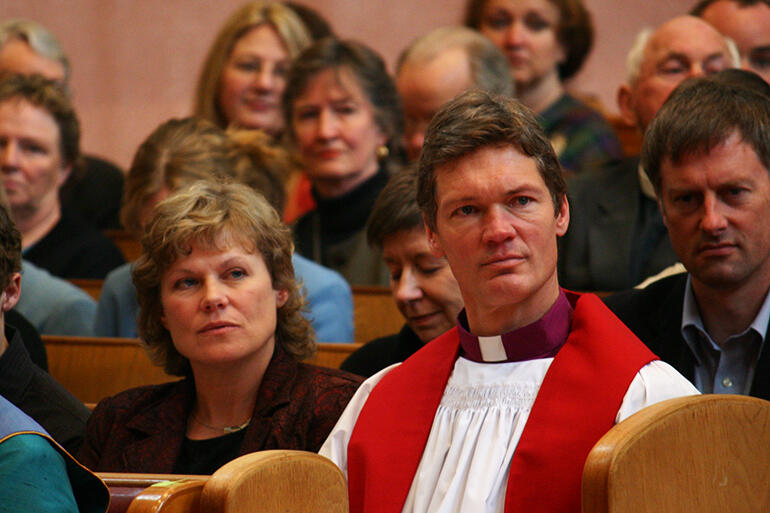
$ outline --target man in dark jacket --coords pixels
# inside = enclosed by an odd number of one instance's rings
[[[658,203],[674,249],[688,272],[662,280],[643,290],[622,293],[607,299],[607,304],[653,351],[687,377],[704,393],[748,394],[770,400],[770,347],[766,341],[770,314],[770,225],[766,219],[770,209],[770,141],[766,132],[770,122],[770,87],[748,71],[728,70],[710,77],[687,80],[673,92],[652,123],[645,137],[642,160],[657,193]]]

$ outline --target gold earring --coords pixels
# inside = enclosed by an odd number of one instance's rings
[[[387,146],[383,145],[380,145],[376,150],[376,155],[379,160],[386,158],[389,154],[389,150]]]

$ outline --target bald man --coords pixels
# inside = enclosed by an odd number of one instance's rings
[[[620,164],[574,180],[568,186],[572,217],[569,231],[561,240],[559,268],[560,278],[565,287],[577,290],[615,291],[631,287],[678,261],[658,210],[654,191],[640,165],[637,156],[623,160]],[[637,37],[627,57],[627,80],[618,90],[618,104],[623,118],[643,133],[670,93],[686,78],[710,74],[740,64],[737,52],[721,34],[709,24],[693,16],[681,16],[669,20],[653,30],[645,29]]]
[[[403,51],[397,65],[396,84],[403,103],[406,123],[405,141],[409,159],[414,161],[419,157],[428,124],[440,107],[467,89],[474,88],[507,96],[513,96],[514,85],[511,79],[507,60],[500,50],[489,40],[474,30],[463,27],[442,27],[419,38]]]

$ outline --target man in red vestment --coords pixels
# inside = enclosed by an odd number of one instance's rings
[[[419,162],[418,198],[432,252],[447,259],[458,282],[465,306],[456,327],[427,344],[404,363],[381,371],[363,384],[321,450],[348,473],[351,512],[579,512],[582,466],[591,447],[611,426],[644,406],[664,399],[698,392],[684,378],[654,356],[595,296],[577,294],[560,289],[556,274],[557,238],[566,232],[569,222],[569,207],[558,159],[532,113],[515,100],[473,90],[460,95],[437,113],[429,126]]]

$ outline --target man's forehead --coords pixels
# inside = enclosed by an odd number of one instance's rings
[[[671,55],[683,55],[695,59],[700,59],[707,56],[721,53],[728,56],[727,46],[723,37],[712,27],[702,20],[689,16],[676,18],[665,23],[654,32],[645,48],[644,61],[644,66],[654,66]]]
[[[436,196],[439,201],[446,198],[453,200],[464,197],[468,194],[468,190],[459,190],[453,187],[442,187],[442,183],[451,182],[453,186],[458,179],[481,188],[488,192],[492,191],[502,194],[506,194],[519,187],[536,186],[545,186],[545,182],[537,166],[537,161],[532,157],[525,154],[516,146],[509,144],[483,146],[434,168],[437,195],[440,189],[443,197]],[[494,181],[490,181],[490,175],[486,172],[493,172]]]
[[[762,175],[770,178],[770,172],[761,161],[756,150],[752,144],[746,141],[739,131],[734,130],[724,139],[708,146],[704,145],[682,155],[675,161],[669,155],[662,160],[660,166],[661,182],[677,187],[683,176],[678,172],[686,167],[696,171],[692,176],[698,178],[706,175],[707,169],[713,169],[714,164],[720,162],[719,173],[710,175],[710,181],[714,184],[727,184],[740,181],[752,172],[749,171],[757,164],[763,169]],[[725,161],[725,156],[735,158]]]
[[[397,83],[401,94],[406,96],[404,101],[417,100],[441,104],[448,101],[471,86],[471,70],[466,52],[461,48],[450,48],[432,58],[425,60],[420,59],[404,63],[397,77]]]

